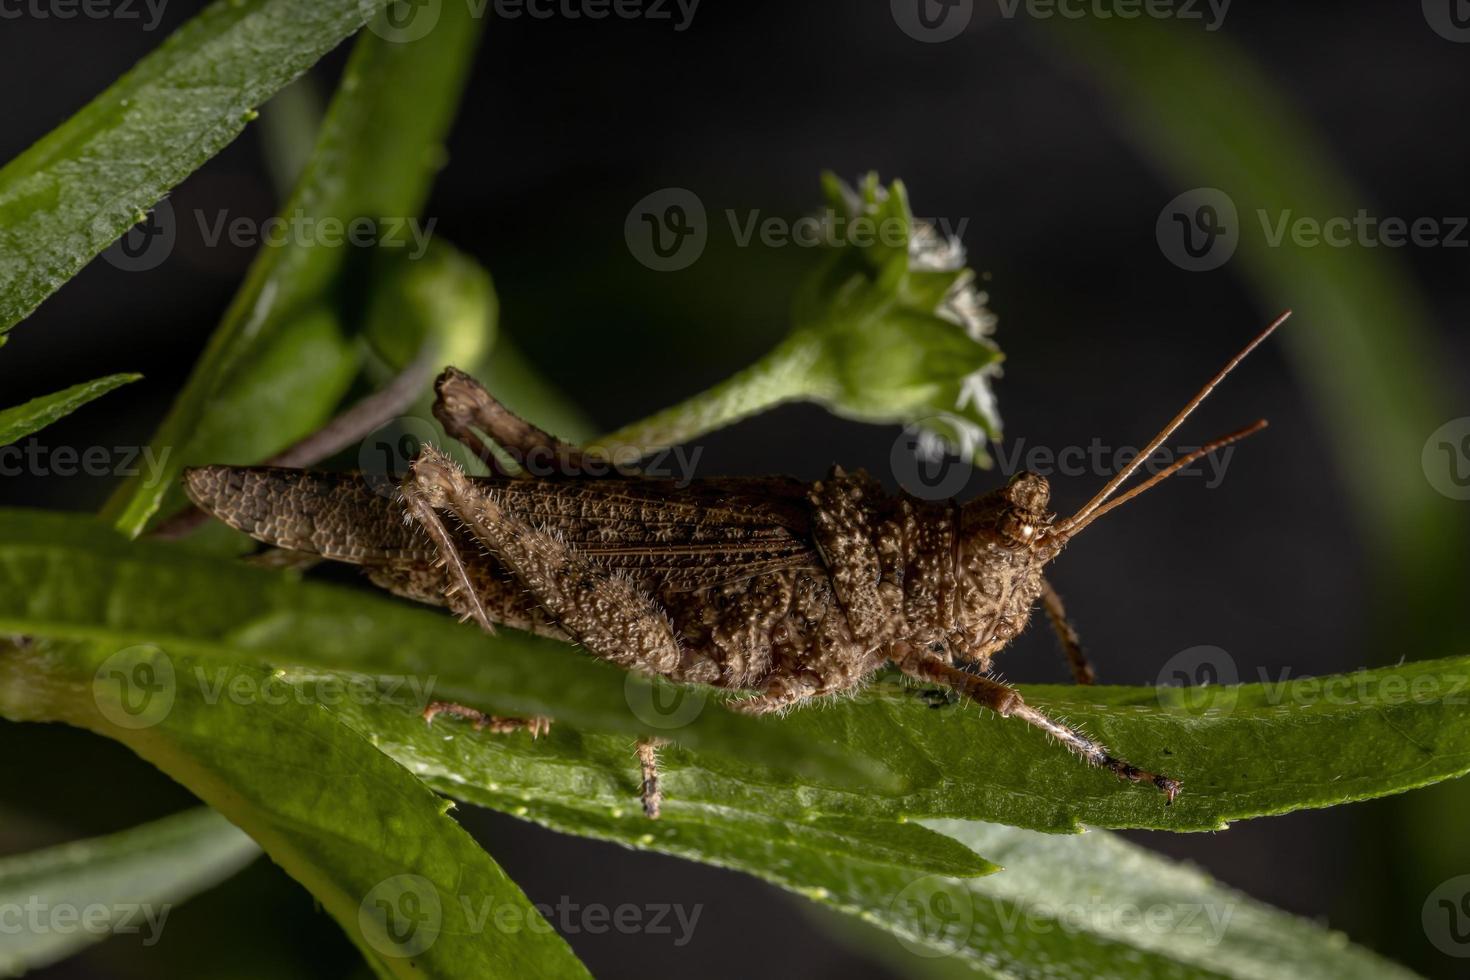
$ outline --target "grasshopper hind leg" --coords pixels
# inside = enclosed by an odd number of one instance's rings
[[[450,460],[427,446],[414,462],[403,488],[409,515],[431,536],[450,581],[451,599],[467,603],[471,616],[489,630],[489,614],[443,516],[450,515],[482,544],[560,629],[592,654],[627,669],[668,675],[683,666],[684,653],[666,613],[635,582],[598,567],[556,534],[537,527],[501,503],[497,495],[476,485]],[[657,740],[645,739],[639,742],[643,806],[650,819],[658,816],[662,797],[656,757]],[[473,709],[452,710],[474,721]]]
[[[471,580],[450,532],[410,474],[402,488],[404,502],[410,517],[422,527],[432,540],[439,555],[438,564],[443,567],[450,579],[445,599],[450,600],[457,596],[466,608],[466,618],[473,618],[487,634],[494,634],[495,630],[477,589]],[[472,707],[450,702],[432,702],[423,711],[424,721],[430,725],[439,714],[446,714],[469,721],[475,731],[489,731],[499,734],[527,730],[534,738],[549,731],[550,719],[542,717],[516,718],[489,715]]]
[[[435,384],[436,398],[432,412],[447,433],[477,456],[494,474],[512,476],[561,477],[573,472],[586,472],[581,449],[559,439],[513,413],[472,377],[456,368],[450,367],[442,371]],[[516,469],[508,469],[491,446],[498,446],[516,465]]]

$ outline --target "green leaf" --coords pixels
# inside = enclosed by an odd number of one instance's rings
[[[256,108],[369,20],[386,0],[221,0],[199,14],[107,90],[0,171],[0,335],[22,319],[96,255],[140,220],[165,194],[235,138],[254,117]]]
[[[468,4],[446,4],[435,28],[419,40],[398,43],[368,32],[357,42],[301,180],[280,216],[303,229],[324,227],[323,222],[374,221],[384,242],[365,252],[314,234],[289,235],[284,245],[265,245],[153,441],[153,447],[174,446],[160,481],[130,480],[119,487],[104,513],[128,534],[140,534],[154,515],[185,503],[176,479],[183,467],[199,463],[254,463],[308,436],[330,418],[362,363],[362,349],[337,291],[355,260],[366,271],[379,253],[420,255],[411,228],[423,235],[431,226],[415,223],[443,158],[442,140],[452,118],[477,41],[480,22]]]
[[[906,978],[953,978],[976,975],[1066,980],[1110,976],[1137,978],[1235,977],[1256,980],[1339,980],[1413,977],[1412,973],[1350,942],[1342,934],[1282,912],[1221,885],[1194,868],[1165,859],[1101,830],[1063,838],[977,822],[936,820],[928,825],[1006,863],[1005,873],[963,880],[936,877],[871,879],[859,913],[892,936],[872,935],[868,947],[886,957]]]
[[[0,632],[121,644],[152,642],[169,650],[231,662],[351,670],[420,684],[419,709],[429,697],[462,701],[513,716],[545,715],[588,729],[636,734],[648,732],[650,684],[559,643],[508,630],[491,638],[437,610],[410,606],[380,595],[321,584],[195,552],[178,544],[125,540],[94,519],[36,511],[0,510]],[[779,723],[710,709],[677,733],[681,741],[734,755],[760,753],[814,779],[867,785],[884,774],[869,761],[787,735]],[[657,735],[664,720],[655,714],[651,725]],[[637,771],[629,748],[628,771]]]
[[[927,873],[954,875],[986,874],[998,870],[990,862],[915,823],[900,823],[881,812],[869,817],[862,805],[845,804],[830,810],[801,803],[803,783],[775,770],[753,750],[745,759],[701,760],[673,746],[660,750],[667,795],[662,816],[656,822],[644,817],[637,795],[639,778],[630,737],[575,731],[560,723],[540,739],[486,738],[463,729],[429,729],[386,681],[373,685],[378,696],[354,698],[334,706],[340,718],[444,794],[535,821],[562,831],[599,838],[765,875],[818,866],[835,875],[842,860],[856,859]],[[371,681],[363,676],[286,668],[281,678],[302,690],[355,686]],[[717,803],[698,786],[726,783],[731,773],[744,785]],[[786,880],[793,887],[803,886],[799,875]],[[771,806],[760,798],[770,793]]]
[[[59,392],[33,399],[19,406],[0,411],[0,446],[5,446],[38,431],[68,415],[95,399],[123,385],[139,380],[143,376],[138,374],[115,374],[69,387]]]
[[[919,975],[930,957],[943,957],[990,975],[1033,977],[1357,977],[1407,975],[1335,934],[1221,887],[1196,870],[1169,862],[1101,831],[1063,837],[967,820],[895,820],[887,807],[859,796],[835,796],[777,784],[755,761],[720,767],[676,749],[664,751],[666,797],[662,819],[649,822],[629,797],[637,778],[627,770],[628,740],[559,730],[536,742],[428,733],[411,712],[393,704],[391,688],[378,686],[379,697],[359,697],[336,707],[338,716],[441,792],[567,832],[653,850],[751,874],[879,926],[901,938],[887,941],[904,976]],[[282,677],[302,692],[363,682],[363,678],[287,670]],[[979,765],[948,742],[934,755],[963,774]],[[866,711],[863,726],[879,745],[897,736]],[[1031,786],[1051,789],[1052,775],[1041,772]],[[1289,769],[1300,758],[1272,756]]]
[[[455,978],[587,977],[585,969],[504,872],[447,813],[444,803],[417,779],[311,698],[297,699],[269,670],[227,665],[207,673],[209,683],[188,683],[206,663],[148,646],[34,644],[0,657],[0,711],[14,720],[66,721],[118,740],[167,773],[250,834],[280,866],[305,886],[348,933],[381,976]],[[519,927],[513,931],[502,924],[513,916]]]
[[[117,931],[146,946],[157,943],[172,907],[230,877],[260,853],[251,839],[213,811],[200,808],[117,833],[0,859],[0,909],[12,910],[24,920],[8,919],[5,942],[0,944],[0,975],[13,976],[57,961]]]
[[[665,819],[653,827],[626,809],[635,782],[626,738],[556,731],[535,743],[512,739],[423,740],[418,725],[377,715],[357,723],[378,733],[381,746],[446,793],[499,809],[554,807],[558,813],[581,812],[628,843],[649,835],[663,843],[671,828],[698,825],[702,835],[743,819],[807,822],[841,815],[876,822],[949,817],[984,820],[1055,833],[1079,832],[1083,825],[1185,831],[1218,830],[1237,820],[1367,799],[1411,789],[1470,772],[1470,718],[1461,702],[1470,690],[1470,657],[1272,685],[1203,689],[1043,686],[1023,687],[1027,700],[1086,729],[1128,759],[1157,766],[1184,779],[1184,791],[1170,807],[1152,788],[1123,784],[1106,772],[1089,768],[1030,727],[961,705],[934,709],[910,687],[884,680],[849,700],[793,712],[779,722],[793,743],[833,744],[904,778],[899,789],[820,786],[771,766],[771,758],[753,749],[740,761],[675,745],[664,750]],[[665,732],[683,740],[682,728]]]

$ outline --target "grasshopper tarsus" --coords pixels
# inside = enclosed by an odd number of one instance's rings
[[[446,715],[468,721],[475,732],[487,731],[494,734],[507,734],[525,730],[534,739],[549,733],[551,719],[541,716],[522,718],[491,715],[474,708],[453,702],[437,701],[428,704],[421,715],[426,724],[432,724],[439,715]]]

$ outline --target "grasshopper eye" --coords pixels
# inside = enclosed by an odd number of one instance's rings
[[[1028,547],[1036,540],[1041,527],[1027,515],[1020,512],[1012,511],[1003,518],[1000,528],[1002,536],[1011,543],[1018,546]]]

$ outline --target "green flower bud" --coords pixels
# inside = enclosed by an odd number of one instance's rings
[[[902,182],[884,188],[871,173],[854,189],[828,173],[823,179],[828,201],[826,242],[832,252],[802,287],[793,307],[792,345],[819,351],[810,361],[807,396],[843,416],[869,422],[909,424],[923,419],[942,446],[984,462],[984,440],[998,438],[1001,426],[989,380],[997,374],[1002,354],[989,338],[996,323],[966,266],[963,244],[913,217]]]

